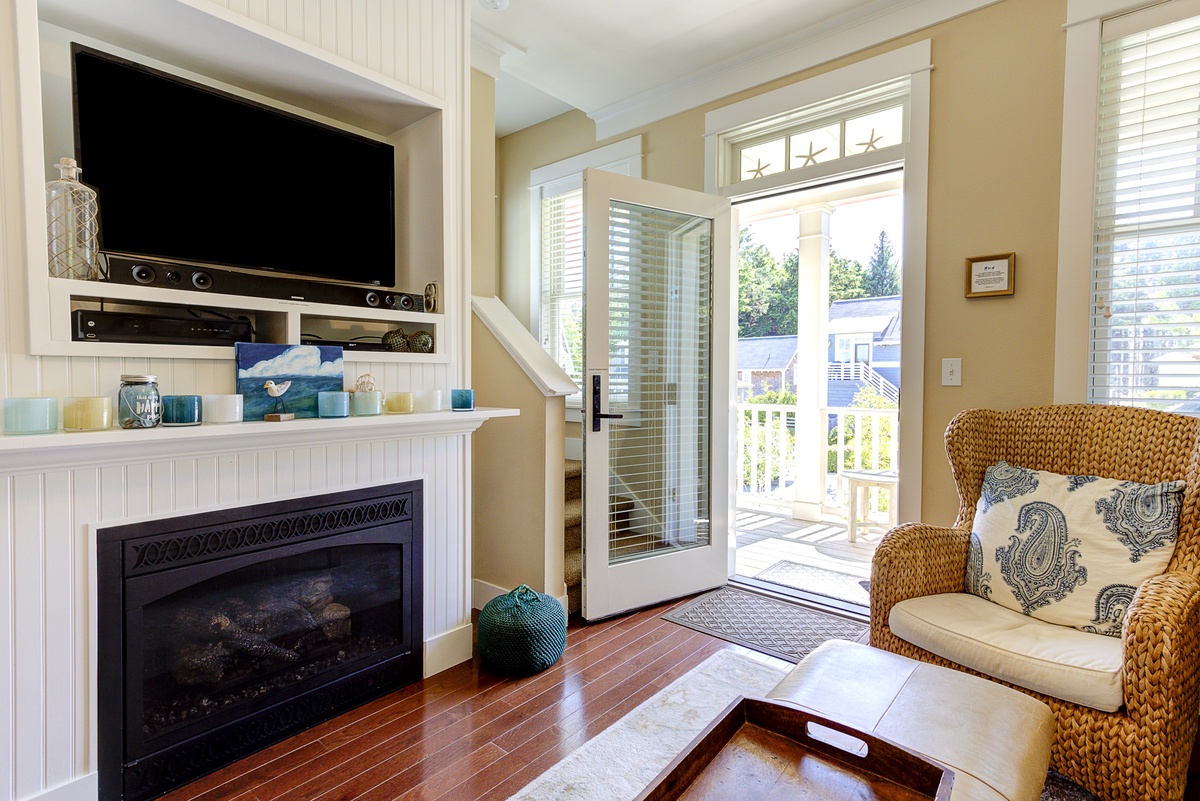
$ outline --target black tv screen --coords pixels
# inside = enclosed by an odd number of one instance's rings
[[[395,284],[394,147],[78,45],[73,46],[76,157],[82,170],[81,180],[97,190],[100,219],[100,248],[106,252],[285,273],[353,283],[390,287]]]

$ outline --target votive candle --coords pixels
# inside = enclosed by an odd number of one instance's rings
[[[39,434],[55,432],[58,427],[58,406],[56,398],[34,397],[36,398],[5,398],[3,402],[3,425],[5,434]]]
[[[376,416],[381,414],[383,410],[383,391],[354,391],[351,401],[354,416]]]
[[[386,409],[389,414],[411,414],[414,410],[414,393],[406,391],[388,393],[386,397]]]
[[[69,397],[64,400],[63,417],[64,429],[68,431],[84,431],[108,429],[112,426],[113,403],[110,396],[88,396],[86,397]]]
[[[322,418],[336,418],[349,416],[349,393],[345,391],[319,391],[318,396],[318,415]]]

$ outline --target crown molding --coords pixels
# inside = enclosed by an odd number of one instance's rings
[[[749,51],[745,55],[608,106],[586,112],[596,123],[598,141],[609,138],[771,81],[865,49],[997,3],[1002,0],[911,0],[898,5],[894,2],[877,2],[874,10],[851,21],[836,21]]]

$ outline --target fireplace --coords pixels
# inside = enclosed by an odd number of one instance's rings
[[[149,799],[394,688],[421,678],[422,610],[421,482],[415,481],[100,529],[97,533],[99,775],[101,801]]]

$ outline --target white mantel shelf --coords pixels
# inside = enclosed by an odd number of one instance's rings
[[[114,428],[102,431],[68,432],[26,436],[12,435],[0,437],[0,473],[39,471],[171,458],[211,455],[295,446],[327,445],[399,438],[464,435],[473,432],[489,419],[518,416],[519,409],[479,407],[470,411],[450,411],[339,418],[308,418],[282,422],[251,422],[130,430]]]

